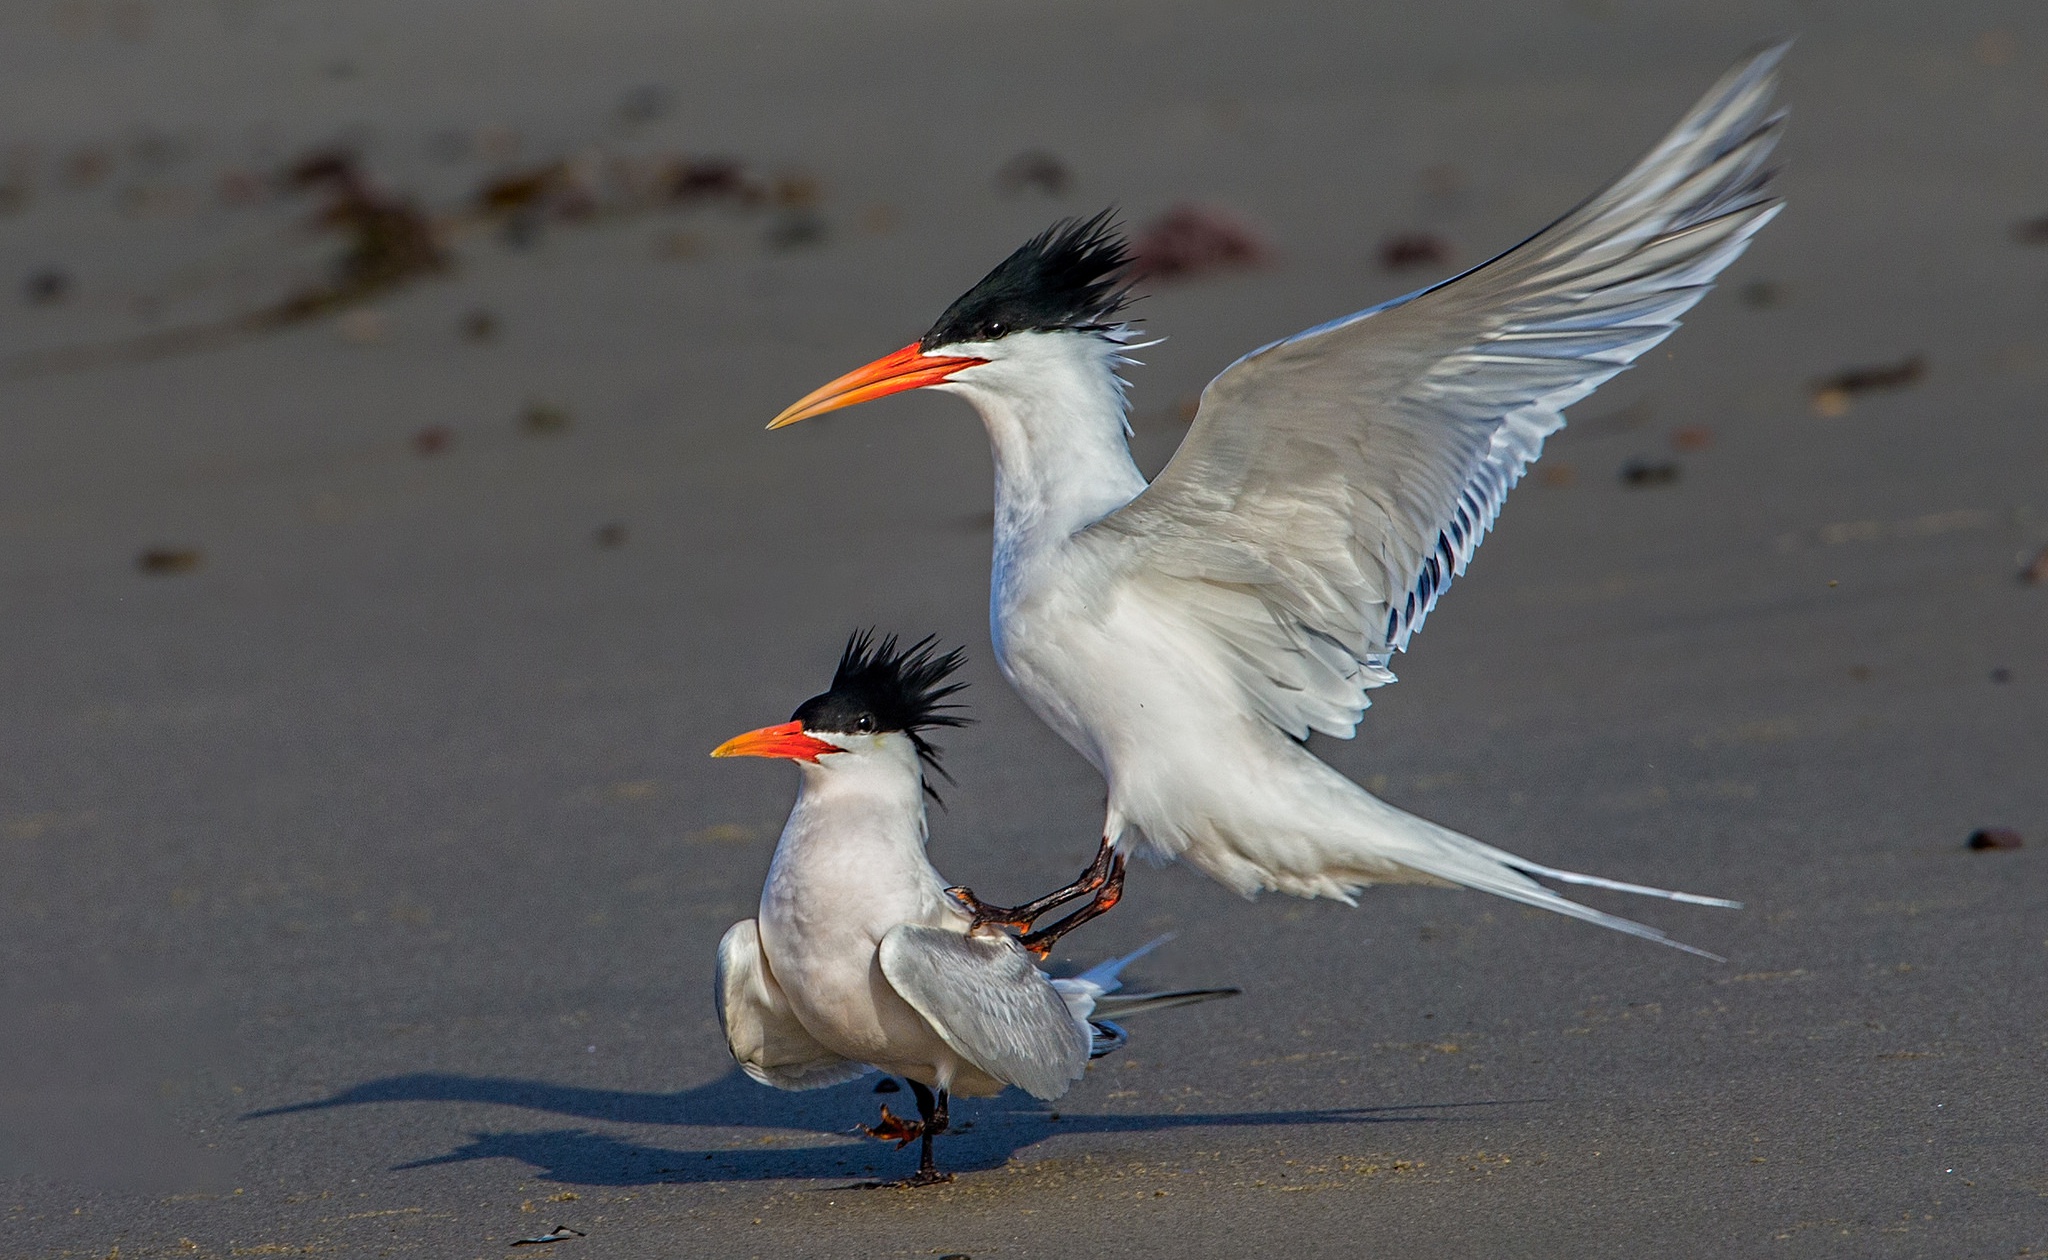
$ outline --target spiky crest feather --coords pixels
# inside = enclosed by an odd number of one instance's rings
[[[829,690],[805,702],[792,716],[809,730],[843,733],[903,733],[910,739],[923,763],[951,782],[940,761],[941,750],[927,741],[920,732],[937,727],[961,727],[972,720],[952,711],[964,707],[947,701],[966,687],[967,683],[947,680],[965,660],[964,648],[938,653],[936,636],[927,636],[902,649],[893,633],[877,640],[874,629],[854,631],[843,650]],[[871,720],[864,732],[861,725],[862,718]]]
[[[1130,299],[1130,284],[1122,276],[1132,257],[1111,207],[1087,219],[1063,219],[1025,243],[946,309],[919,343],[925,353],[947,344],[994,340],[1018,331],[1107,330]]]

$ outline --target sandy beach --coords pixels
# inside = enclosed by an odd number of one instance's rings
[[[0,1172],[0,1255],[496,1257],[511,1246],[564,1256],[2043,1256],[2048,1242],[2048,11],[2027,3],[1115,4],[286,3],[269,0],[53,0],[0,12]],[[870,625],[966,645],[975,725],[942,739],[956,783],[931,821],[934,862],[994,900],[1066,881],[1095,850],[1102,782],[1005,687],[988,652],[989,455],[960,401],[915,393],[769,434],[766,420],[818,384],[906,342],[1008,250],[1056,219],[1115,205],[1135,231],[1189,207],[1245,232],[1252,258],[1147,282],[1131,421],[1148,472],[1172,454],[1203,383],[1244,350],[1471,266],[1537,230],[1626,167],[1730,64],[1787,34],[1784,212],[1665,346],[1578,406],[1350,740],[1315,749],[1386,800],[1542,863],[1743,900],[1732,912],[1585,895],[1723,956],[1716,964],[1466,891],[1371,889],[1358,905],[1235,897],[1187,867],[1134,867],[1124,904],[1055,955],[1081,965],[1174,931],[1139,980],[1242,987],[1241,998],[1155,1015],[1057,1105],[1017,1094],[955,1104],[948,1187],[870,1190],[911,1159],[852,1130],[875,1115],[874,1081],[780,1094],[732,1066],[710,1000],[716,941],[752,908],[795,782],[787,767],[705,755],[819,690],[849,629]]]

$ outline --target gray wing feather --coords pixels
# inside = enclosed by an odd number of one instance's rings
[[[721,939],[714,990],[722,1029],[733,1057],[750,1077],[761,1083],[788,1090],[809,1090],[835,1085],[875,1070],[869,1065],[845,1059],[820,1045],[796,1018],[761,953],[756,920],[749,919],[735,923]]]
[[[1164,582],[1161,604],[1189,610],[1228,648],[1258,709],[1287,732],[1352,735],[1370,689],[1394,680],[1386,664],[1419,628],[1443,590],[1466,566],[1513,486],[1563,420],[1562,412],[1665,338],[1781,205],[1767,190],[1783,114],[1770,111],[1781,44],[1728,73],[1651,152],[1611,186],[1520,246],[1447,282],[1277,342],[1240,359],[1208,385],[1189,436],[1150,488],[1082,536],[1127,554],[1138,587]]]
[[[966,936],[954,931],[906,924],[892,929],[880,943],[879,958],[883,974],[893,988],[926,1019],[953,1050],[984,1071],[1047,1101],[1061,1096],[1083,1075],[1089,1055],[1091,1036],[1026,952],[1009,937]]]

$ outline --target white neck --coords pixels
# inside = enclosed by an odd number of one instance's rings
[[[997,561],[1057,544],[1130,501],[1147,485],[1129,452],[1122,387],[1115,373],[1121,345],[1099,334],[1084,332],[1015,333],[996,344],[991,362],[968,369],[936,387],[965,397],[979,412],[991,441],[995,468],[995,534]]]
[[[833,744],[864,744],[864,748],[822,756],[813,762],[797,762],[803,769],[803,783],[797,787],[797,805],[791,811],[791,832],[852,834],[855,830],[889,838],[904,848],[924,851],[924,773],[918,764],[918,749],[906,738],[893,733],[889,736],[830,736]],[[859,828],[847,828],[856,819]],[[796,826],[800,822],[822,826]]]
[[[830,734],[822,737],[850,750],[803,764],[799,796],[779,841],[760,897],[759,922],[763,948],[779,980],[794,997],[815,1003],[822,999],[814,987],[850,965],[863,992],[879,940],[900,923],[943,925],[963,918],[926,855],[926,820],[921,776],[914,746],[902,733],[876,735]]]
[[[920,862],[926,844],[927,828],[921,770],[913,743],[901,734],[875,736],[832,735],[831,742],[857,745],[855,750],[798,763],[802,772],[798,796],[775,856],[776,865],[821,856],[820,848],[837,849],[836,858],[855,847],[876,858],[914,855]]]

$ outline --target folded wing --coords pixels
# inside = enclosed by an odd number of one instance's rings
[[[788,1090],[807,1090],[835,1085],[872,1071],[871,1066],[842,1058],[819,1044],[800,1024],[764,961],[755,919],[735,923],[721,940],[714,988],[721,1024],[733,1057],[750,1077],[764,1084]]]
[[[966,936],[954,931],[902,924],[883,937],[878,954],[884,977],[954,1051],[991,1075],[1046,1101],[1062,1096],[1083,1073],[1090,1053],[1091,1036],[1026,952],[1010,937]]]
[[[1447,282],[1279,341],[1239,360],[1208,385],[1188,437],[1149,489],[1082,535],[1096,545],[1120,552],[1138,589],[1152,583],[1164,607],[1187,609],[1226,647],[1260,712],[1289,733],[1352,735],[1371,688],[1394,680],[1387,666],[1470,559],[1513,485],[1563,419],[1562,412],[1665,338],[1778,209],[1766,164],[1783,119],[1770,105],[1783,44],[1761,53],[1723,78],[1653,150],[1615,183],[1522,245]]]

